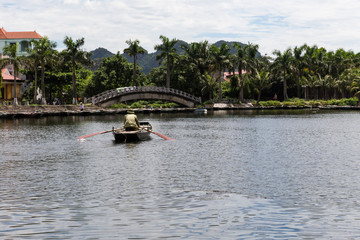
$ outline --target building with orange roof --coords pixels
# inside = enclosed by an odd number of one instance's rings
[[[12,32],[8,32],[2,27],[0,30],[0,59],[8,57],[3,55],[3,48],[8,45],[17,44],[18,48],[17,49],[17,56],[24,56],[28,55],[27,50],[30,45],[30,41],[35,40],[39,40],[43,37],[35,31]],[[0,101],[8,101],[14,99],[13,93],[14,91],[14,71],[12,65],[9,65],[2,69],[1,70],[2,84],[0,81],[0,90],[1,92]],[[16,95],[21,99],[21,86],[24,84],[26,77],[23,75],[19,76],[16,76]]]
[[[1,90],[1,97],[0,99],[5,100],[11,100],[13,97],[14,76],[10,74],[9,70],[6,68],[5,68],[1,70],[2,82]],[[17,96],[21,96],[21,86],[25,81],[26,80],[16,77],[16,81],[17,85],[16,89],[17,93]]]
[[[18,56],[22,56],[27,54],[27,49],[30,45],[30,40],[40,39],[43,37],[35,31],[14,32],[7,32],[4,28],[0,28],[0,60],[3,56],[3,48],[8,45],[14,44],[18,44],[18,50],[17,54]]]

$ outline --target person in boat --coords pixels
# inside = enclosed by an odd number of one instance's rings
[[[130,112],[129,110],[125,116],[124,125],[125,132],[126,131],[132,131],[139,130],[140,126],[139,120],[138,119],[134,112],[135,111],[130,110]]]

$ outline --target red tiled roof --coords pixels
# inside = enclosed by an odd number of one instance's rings
[[[226,81],[230,81],[230,79],[233,75],[233,72],[224,72],[223,74],[225,75],[223,76]],[[247,72],[244,70],[242,70],[242,74],[244,74]],[[240,72],[235,72],[235,75],[238,75],[239,73]]]
[[[6,31],[2,28],[0,28],[0,39],[6,39]]]
[[[40,39],[43,37],[35,31],[17,32],[6,32],[4,28],[0,28],[0,39]]]
[[[3,80],[14,80],[14,76],[9,74],[10,73],[6,70],[8,69],[2,69],[1,73],[2,75]],[[20,80],[20,78],[16,78],[16,80]]]

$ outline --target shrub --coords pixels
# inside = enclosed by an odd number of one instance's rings
[[[131,104],[130,107],[133,108],[143,108],[144,106],[139,102],[135,102]]]
[[[345,105],[353,106],[357,106],[359,102],[359,99],[356,97],[352,97],[354,98],[345,99],[341,99],[344,100]]]
[[[338,105],[338,100],[336,99],[329,99],[331,100],[327,100],[327,105]]]
[[[110,108],[124,108],[122,109],[126,108],[129,108],[129,106],[123,103],[119,103],[115,104],[109,107]]]
[[[179,105],[175,103],[171,102],[167,103],[164,104],[166,108],[174,108],[179,107]]]
[[[150,105],[154,108],[158,108],[162,107],[162,104],[156,103],[154,103]]]
[[[319,100],[313,100],[309,101],[309,104],[312,106],[319,107],[317,106],[322,106],[323,105],[321,101]]]
[[[259,105],[264,107],[267,106],[282,106],[282,103],[280,101],[274,100],[271,100],[267,101],[261,101],[260,100]]]
[[[324,100],[324,105],[330,105],[347,106],[357,106],[359,102],[359,99],[355,97],[354,98],[342,99],[333,99],[325,101]]]

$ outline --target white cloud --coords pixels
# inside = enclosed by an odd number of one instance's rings
[[[334,50],[338,48],[351,49],[357,52],[360,51],[360,36],[357,32],[360,26],[360,17],[356,14],[360,9],[360,3],[356,0],[331,0],[327,1],[317,0],[270,0],[266,1],[254,0],[250,1],[238,0],[154,0],[150,1],[138,0],[127,1],[123,0],[54,0],[50,1],[38,0],[21,0],[15,1],[6,0],[0,3],[1,12],[0,17],[1,25],[8,31],[27,31],[35,30],[43,35],[47,35],[52,40],[57,42],[60,49],[65,35],[75,38],[85,37],[86,49],[92,50],[98,47],[104,47],[115,53],[127,47],[125,41],[129,39],[139,39],[141,45],[150,52],[154,51],[153,47],[160,42],[159,38],[161,34],[171,38],[176,38],[189,42],[206,40],[213,42],[220,40],[239,41],[244,43],[251,42],[259,45],[262,53],[270,54],[276,49],[281,50],[306,43],[310,45],[316,44],[325,47],[330,50]],[[14,13],[16,13],[16,21],[14,21]]]

